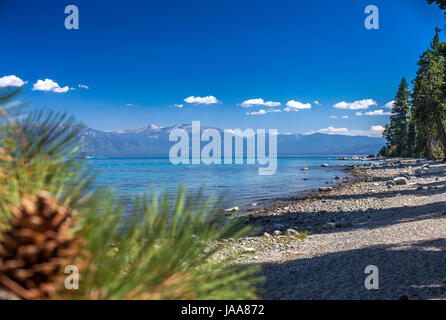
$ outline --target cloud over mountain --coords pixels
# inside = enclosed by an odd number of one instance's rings
[[[330,126],[330,127],[309,131],[304,134],[309,135],[317,133],[321,133],[331,135],[335,135],[358,136],[365,136],[378,138],[382,137],[382,132],[384,131],[384,127],[380,126],[371,126],[370,130],[366,131],[367,130],[353,130],[346,128],[337,128]]]

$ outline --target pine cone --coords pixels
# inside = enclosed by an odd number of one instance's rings
[[[37,196],[21,198],[20,206],[10,208],[13,216],[8,225],[8,230],[1,231],[0,240],[0,289],[6,290],[23,299],[50,299],[65,283],[60,277],[65,267],[72,261],[73,257],[80,247],[80,240],[75,237],[72,232],[74,221],[73,217],[74,213],[69,207],[58,204],[58,200],[50,197],[47,192],[40,192]]]

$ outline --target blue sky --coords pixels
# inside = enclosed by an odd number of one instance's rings
[[[2,0],[0,4],[0,37],[2,44],[0,70],[0,78],[13,75],[26,82],[22,99],[36,107],[67,111],[88,126],[103,130],[110,130],[154,124],[165,126],[199,120],[205,125],[223,128],[275,128],[282,132],[300,133],[317,131],[376,135],[380,133],[370,131],[372,126],[377,130],[388,121],[386,104],[393,100],[400,79],[404,76],[411,80],[415,77],[417,59],[429,44],[434,34],[434,28],[444,26],[443,15],[439,9],[423,0],[337,0],[288,1],[236,0],[88,1],[84,0],[48,1]],[[77,5],[80,13],[80,30],[65,30],[65,5]],[[364,8],[372,3],[379,8],[380,30],[366,30]]]

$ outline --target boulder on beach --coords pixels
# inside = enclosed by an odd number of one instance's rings
[[[333,190],[333,188],[331,187],[322,187],[318,190],[321,192],[328,192]]]
[[[411,177],[411,173],[409,172],[403,172],[398,175],[401,177],[403,177],[409,180]]]
[[[330,222],[326,224],[325,227],[326,228],[331,229],[335,229],[336,227],[336,223],[334,222]]]
[[[286,235],[288,236],[297,237],[299,234],[299,232],[294,229],[290,229],[292,228],[286,230]]]
[[[408,179],[404,177],[398,177],[394,179],[394,181],[396,184],[397,185],[407,185],[408,183]]]
[[[394,180],[390,180],[386,182],[386,185],[390,187],[396,186],[396,182]]]

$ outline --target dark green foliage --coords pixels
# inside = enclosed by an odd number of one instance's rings
[[[442,155],[446,158],[446,133],[445,129],[446,113],[446,44],[441,42],[439,36],[440,31],[437,27],[435,36],[429,49],[424,52],[418,62],[419,69],[413,83],[413,87],[409,103],[409,90],[404,78],[398,91],[392,117],[384,132],[384,136],[388,140],[388,144],[381,151],[381,155],[394,156],[422,156],[432,159]],[[430,4],[437,4],[441,10],[446,10],[446,0],[426,0]]]
[[[402,80],[395,99],[395,103],[390,120],[390,124],[386,125],[383,135],[388,141],[388,145],[381,151],[381,155],[392,156],[422,156],[432,159],[442,155],[446,157],[446,134],[444,122],[446,118],[445,99],[446,84],[445,80],[446,62],[443,49],[445,44],[440,42],[437,30],[430,47],[422,55],[418,63],[419,68],[413,83],[412,93],[410,93],[406,79]]]
[[[405,78],[403,78],[399,86],[395,99],[394,105],[392,109],[392,115],[390,118],[390,124],[386,126],[385,130],[383,134],[389,142],[389,149],[392,149],[393,155],[397,156],[404,155],[409,156],[408,136],[409,118],[410,94],[407,82]]]
[[[426,143],[427,154],[433,158],[433,151],[431,146],[434,139],[438,139],[441,143],[443,151],[443,155],[446,155],[446,134],[444,126],[445,112],[444,103],[445,67],[445,60],[440,51],[440,45],[438,33],[436,34],[430,48],[423,53],[418,63],[419,69],[415,78],[412,96],[413,112],[413,116],[418,133]]]

